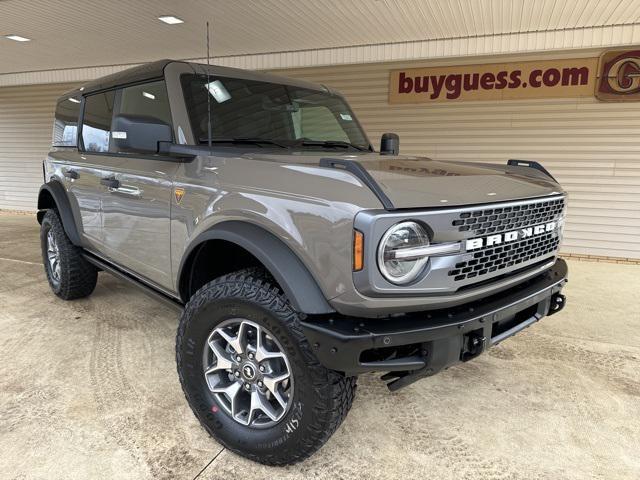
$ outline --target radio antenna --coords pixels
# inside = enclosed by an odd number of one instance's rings
[[[210,48],[209,25],[209,20],[206,23],[206,39],[207,61],[207,88],[206,86],[207,94],[207,114],[208,142],[209,152],[211,155],[212,145],[212,135],[211,112],[211,108],[210,77],[210,73],[209,69],[210,65]]]

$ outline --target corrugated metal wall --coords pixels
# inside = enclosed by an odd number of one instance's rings
[[[570,193],[568,216],[563,251],[569,253],[635,258],[640,258],[640,103],[601,103],[594,98],[488,102],[464,102],[445,104],[388,105],[388,70],[416,66],[461,64],[461,60],[444,62],[411,62],[321,67],[274,72],[319,82],[337,88],[346,95],[374,144],[378,145],[381,134],[389,131],[399,133],[401,140],[401,152],[426,155],[434,159],[476,161],[505,163],[509,158],[540,160]],[[477,59],[465,59],[465,63],[482,63]],[[490,62],[496,59],[490,57],[482,61]]]
[[[33,86],[0,88],[0,209],[35,210],[38,190],[42,182],[42,162],[51,145],[53,118],[56,98],[73,86],[68,84],[54,84]]]

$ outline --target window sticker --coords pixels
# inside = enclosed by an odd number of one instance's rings
[[[347,121],[351,121],[353,120],[351,115],[350,114],[342,113],[340,115],[341,119]]]
[[[206,83],[206,87],[210,93],[218,103],[222,103],[230,99],[231,96],[224,86],[221,81],[216,80],[207,84]]]

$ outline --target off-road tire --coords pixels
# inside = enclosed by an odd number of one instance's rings
[[[59,297],[65,300],[71,300],[85,297],[91,294],[96,287],[98,270],[82,256],[82,249],[72,244],[64,230],[62,223],[56,210],[50,208],[42,219],[40,236],[43,260],[46,276],[52,291]],[[57,282],[53,276],[47,253],[47,237],[50,230],[58,246],[60,267],[60,278]]]
[[[185,396],[194,413],[204,428],[217,440],[230,450],[259,463],[278,466],[299,462],[316,452],[332,435],[344,419],[352,405],[356,388],[356,377],[349,378],[326,368],[319,363],[301,329],[298,315],[293,309],[280,289],[273,284],[273,279],[260,269],[247,269],[220,277],[208,283],[195,293],[184,309],[177,332],[176,351],[177,369]],[[259,324],[273,333],[288,357],[294,377],[293,405],[280,421],[271,427],[258,429],[239,424],[220,408],[205,382],[202,351],[210,333],[220,323],[231,318],[244,318]]]

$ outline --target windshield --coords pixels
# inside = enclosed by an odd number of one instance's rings
[[[320,91],[272,83],[241,79],[199,75],[184,75],[181,79],[189,116],[196,140],[206,145],[208,139],[208,126],[207,103],[210,102],[212,139],[215,143],[241,144],[252,143],[259,146],[285,148],[295,147],[316,149],[337,148],[369,150],[369,143],[345,101],[338,96]]]

